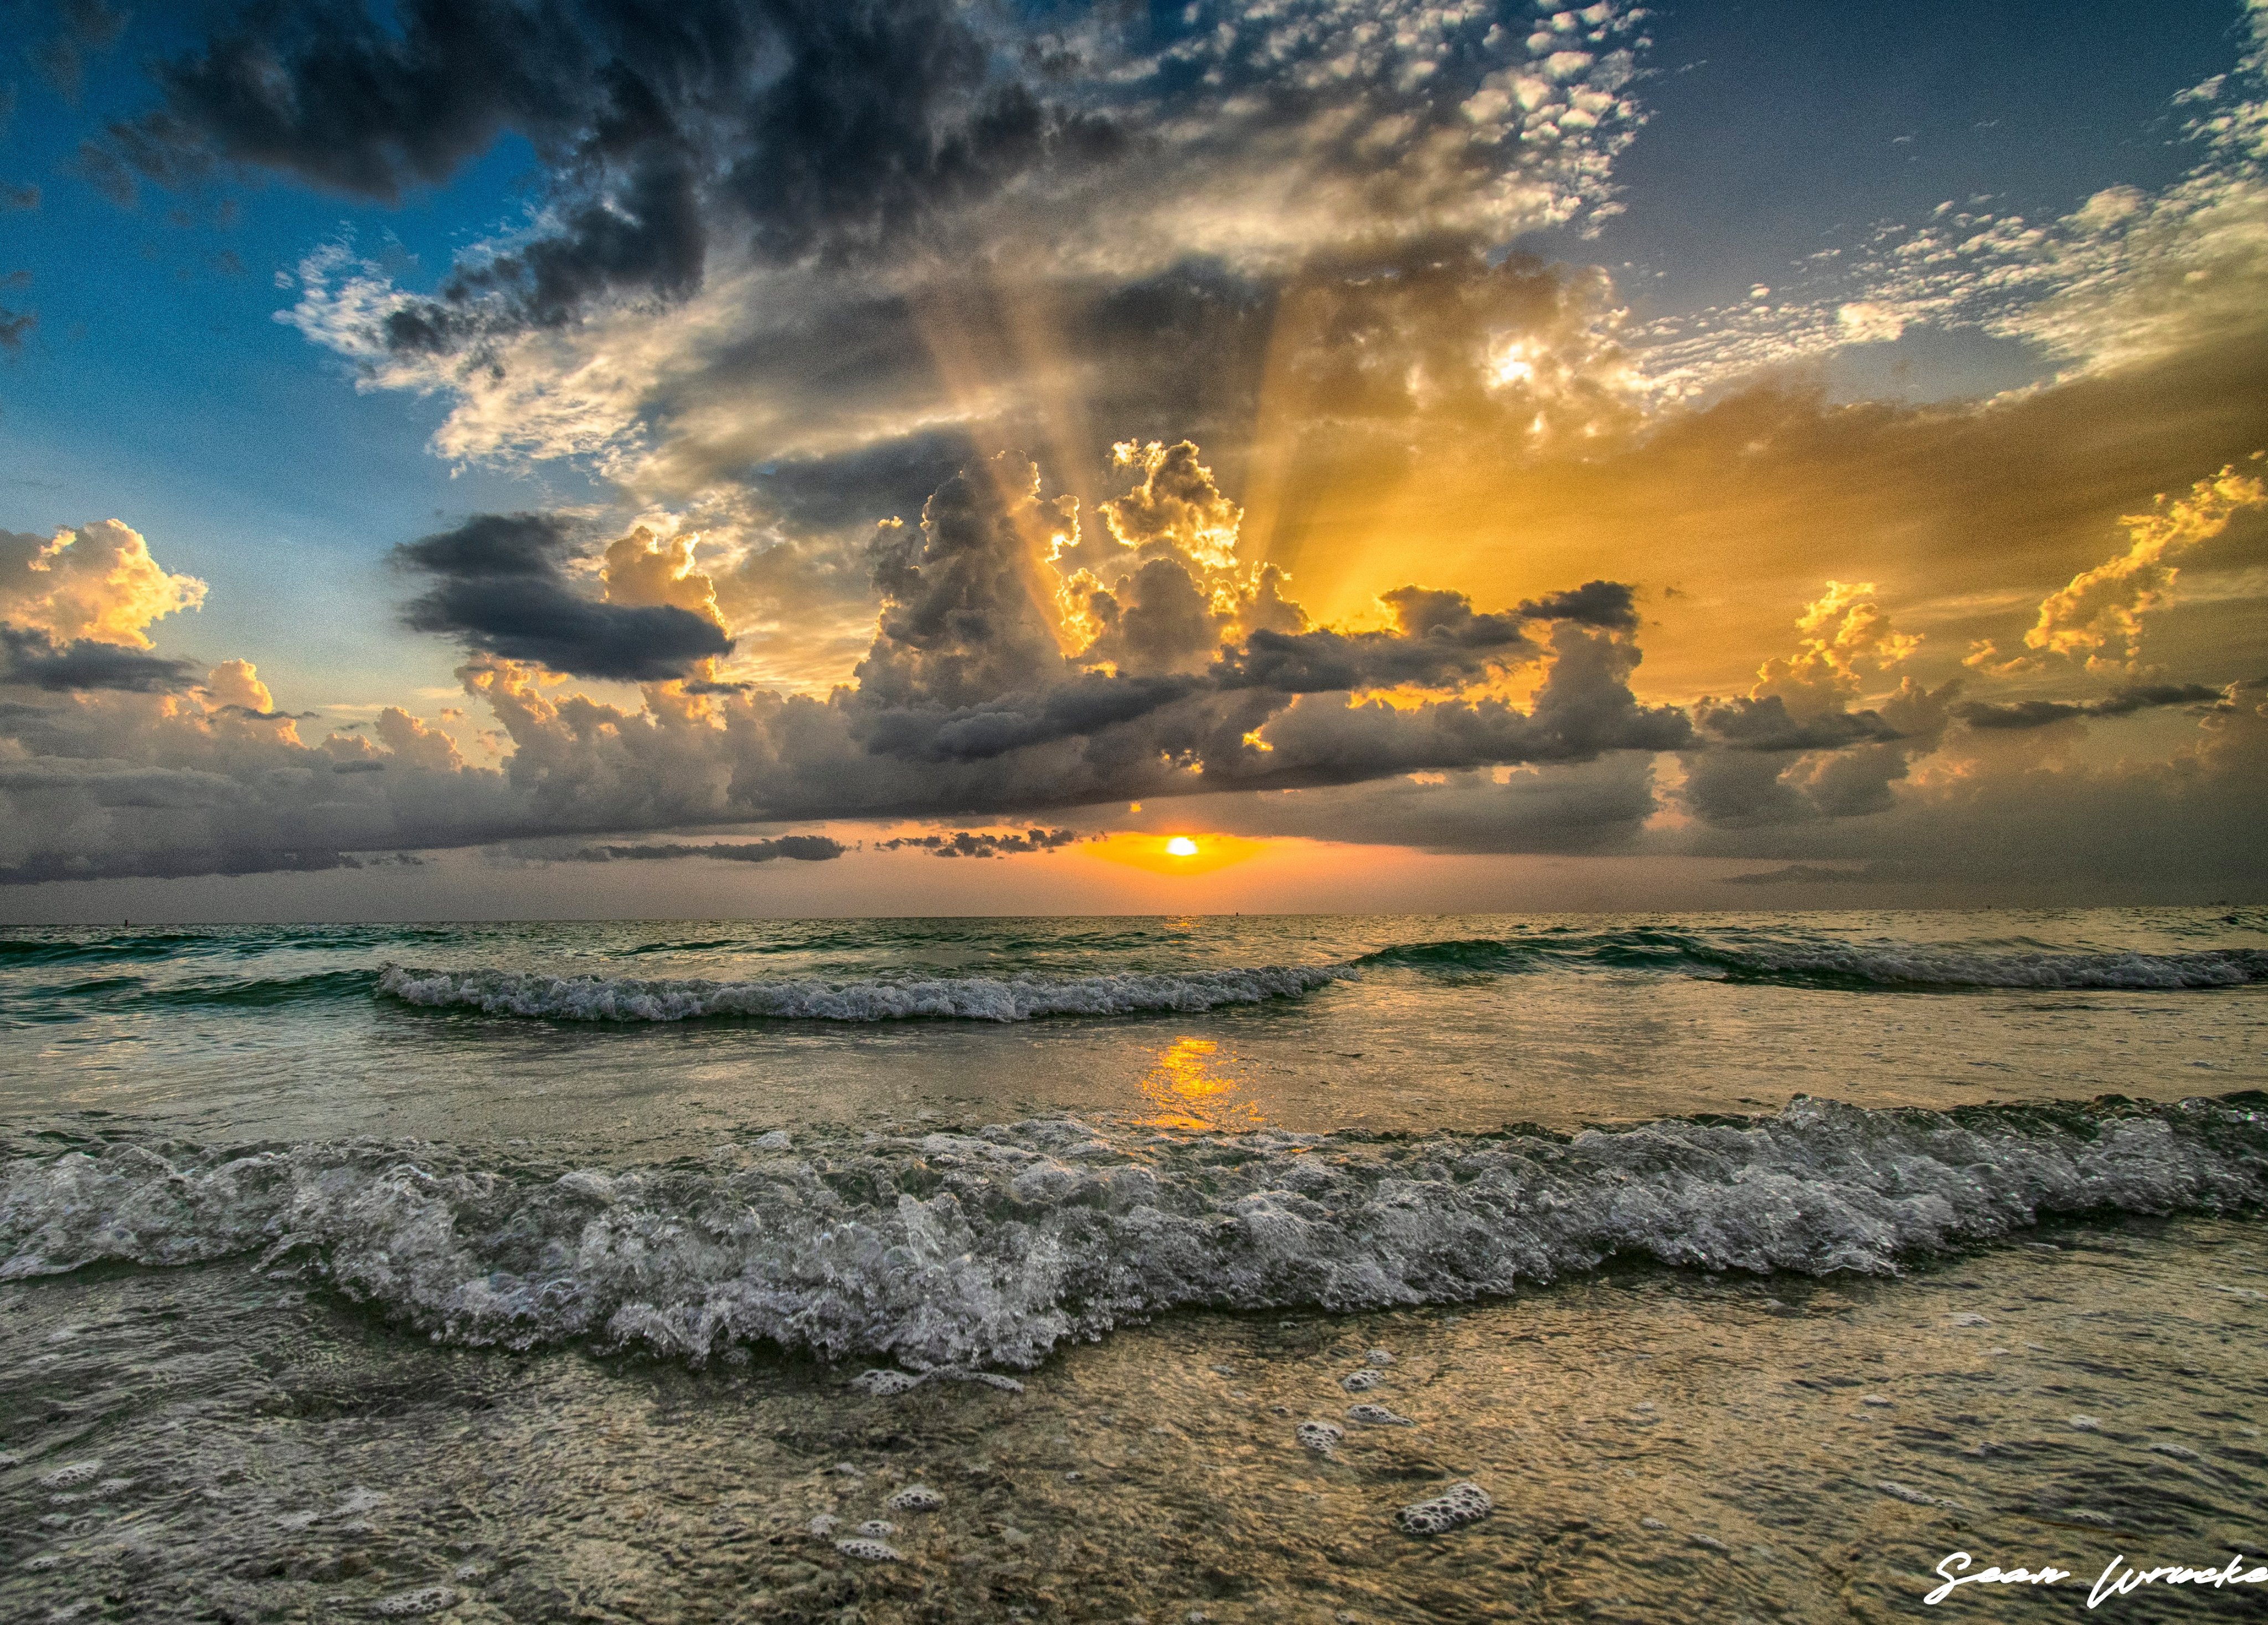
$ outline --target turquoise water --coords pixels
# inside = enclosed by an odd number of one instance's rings
[[[341,1608],[475,1618],[1182,1619],[1510,1617],[1549,1595],[1593,1615],[1904,1609],[1944,1552],[1994,1539],[2165,1548],[2241,1540],[2268,1483],[2258,1212],[2268,1178],[2268,913],[2168,910],[2032,913],[865,921],[0,931],[0,1611],[9,1616],[327,1618]],[[1436,1535],[1407,1533],[1397,1511],[1470,1481],[1495,1510]],[[491,1477],[462,1482],[440,1441],[479,1437]],[[884,1491],[923,1480],[944,1509],[893,1514]],[[2141,1594],[2125,1613],[2234,1605]],[[579,1474],[574,1496],[537,1491],[555,1459]],[[1875,1530],[1864,1551],[1837,1547],[1837,1518]]]

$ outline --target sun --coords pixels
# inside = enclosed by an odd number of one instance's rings
[[[1169,854],[1178,857],[1190,857],[1197,854],[1199,848],[1196,841],[1187,837],[1176,836],[1167,840],[1166,850]]]

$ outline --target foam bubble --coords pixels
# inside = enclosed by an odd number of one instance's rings
[[[868,1370],[850,1381],[850,1386],[869,1395],[885,1397],[901,1394],[920,1386],[924,1380],[923,1377],[902,1371],[886,1369]]]
[[[1389,1366],[1395,1363],[1395,1356],[1388,1350],[1382,1348],[1373,1348],[1367,1351],[1365,1358],[1370,1365],[1379,1367]]]
[[[431,1614],[454,1608],[462,1599],[460,1593],[448,1586],[434,1585],[398,1592],[379,1599],[370,1605],[370,1612],[382,1617],[410,1617]]]
[[[1416,1534],[1438,1534],[1487,1516],[1493,1509],[1493,1502],[1484,1489],[1469,1480],[1454,1484],[1440,1496],[1402,1508],[1395,1519],[1405,1531]]]
[[[1890,1480],[1876,1482],[1874,1488],[1882,1495],[1912,1504],[1925,1506],[1936,1506],[1941,1503],[1936,1496]]]
[[[1339,1385],[1348,1392],[1362,1392],[1377,1386],[1382,1379],[1375,1370],[1359,1370],[1339,1378]]]
[[[1346,1413],[1349,1419],[1364,1424],[1380,1426],[1414,1425],[1409,1418],[1400,1415],[1385,1406],[1370,1403],[1351,1406]]]
[[[808,1533],[814,1537],[823,1539],[831,1537],[841,1521],[831,1514],[821,1513],[813,1518],[807,1525]]]
[[[906,1488],[889,1496],[885,1504],[894,1511],[904,1512],[932,1512],[941,1509],[945,1504],[945,1497],[940,1492],[924,1485],[916,1484]]]
[[[835,1549],[847,1556],[866,1562],[902,1562],[902,1553],[881,1540],[868,1538],[853,1538],[835,1540]]]
[[[1324,1455],[1330,1455],[1344,1437],[1344,1430],[1334,1423],[1311,1420],[1298,1425],[1294,1430],[1295,1440],[1303,1447]]]
[[[94,1480],[100,1472],[104,1464],[101,1459],[86,1459],[64,1464],[40,1478],[38,1481],[41,1487],[50,1489],[69,1489]]]
[[[857,1525],[855,1533],[858,1536],[871,1539],[883,1539],[896,1533],[896,1525],[887,1520],[870,1519],[862,1522]]]

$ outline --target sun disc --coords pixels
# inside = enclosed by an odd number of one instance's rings
[[[1196,842],[1186,837],[1176,836],[1169,838],[1167,844],[1167,850],[1170,854],[1179,857],[1188,857],[1196,855],[1199,849]]]

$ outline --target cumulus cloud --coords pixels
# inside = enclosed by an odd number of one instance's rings
[[[309,745],[248,663],[228,661],[182,694],[115,693],[0,720],[16,753],[17,868],[32,877],[65,852],[89,874],[247,868],[269,847],[284,862],[561,832],[680,829],[754,820],[924,816],[1284,786],[1322,786],[1511,763],[1574,763],[1691,743],[1683,712],[1639,703],[1628,684],[1639,659],[1630,590],[1600,580],[1491,611],[1454,592],[1409,585],[1383,595],[1381,631],[1314,627],[1274,573],[1243,558],[1237,516],[1191,446],[1140,448],[1124,462],[1130,485],[1091,545],[1075,504],[1047,493],[1032,462],[1004,454],[964,469],[932,491],[917,521],[882,526],[869,554],[879,610],[854,682],[816,697],[718,679],[713,662],[730,650],[692,537],[640,528],[587,553],[561,516],[485,514],[398,549],[401,567],[434,583],[409,607],[411,624],[465,640],[464,686],[494,717],[512,747],[499,770],[469,766],[450,733],[389,707],[369,733],[342,729]],[[1182,643],[1140,628],[1160,569],[1197,597]],[[972,854],[1058,844],[1067,834],[1041,826],[1017,835],[961,831],[933,848]],[[556,687],[574,675],[632,678],[646,685],[635,709]],[[1115,617],[1098,614],[1100,569],[1127,598]],[[1517,675],[1533,689],[1524,705],[1487,688]],[[673,848],[591,849],[629,859]]]
[[[1749,695],[1727,700],[1704,698],[1692,708],[1703,749],[1688,754],[1680,795],[1685,808],[1708,824],[1735,827],[1858,816],[1886,810],[1892,803],[1892,786],[1906,777],[1915,758],[1931,750],[1946,728],[1960,683],[1954,680],[1933,691],[1905,676],[1881,705],[1853,710],[1865,681],[1907,661],[1920,647],[1920,636],[1897,632],[1875,599],[1875,584],[1829,581],[1822,596],[1805,607],[1797,620],[1798,641],[1793,654],[1768,658]]]
[[[146,629],[159,618],[200,607],[207,585],[188,576],[166,572],[153,560],[144,536],[114,519],[55,532],[52,538],[0,530],[0,620],[66,644],[82,639],[138,649],[152,647]]]
[[[2211,478],[2198,480],[2178,499],[2161,499],[2155,511],[2121,519],[2131,537],[2126,552],[2080,574],[2041,603],[2036,623],[2023,636],[2024,652],[2005,658],[1989,639],[1977,643],[1966,663],[2005,675],[2058,656],[2081,661],[2088,669],[2139,670],[2144,617],[2164,602],[2179,575],[2176,559],[2225,532],[2237,513],[2268,506],[2268,484],[2228,465]]]
[[[414,630],[457,636],[473,649],[578,676],[644,682],[685,676],[696,664],[730,654],[733,643],[718,623],[708,582],[691,572],[689,547],[656,543],[649,532],[638,531],[609,549],[603,600],[578,590],[568,577],[574,527],[555,515],[481,514],[455,528],[396,548],[397,566],[434,579],[436,584],[409,603],[404,620]]]

